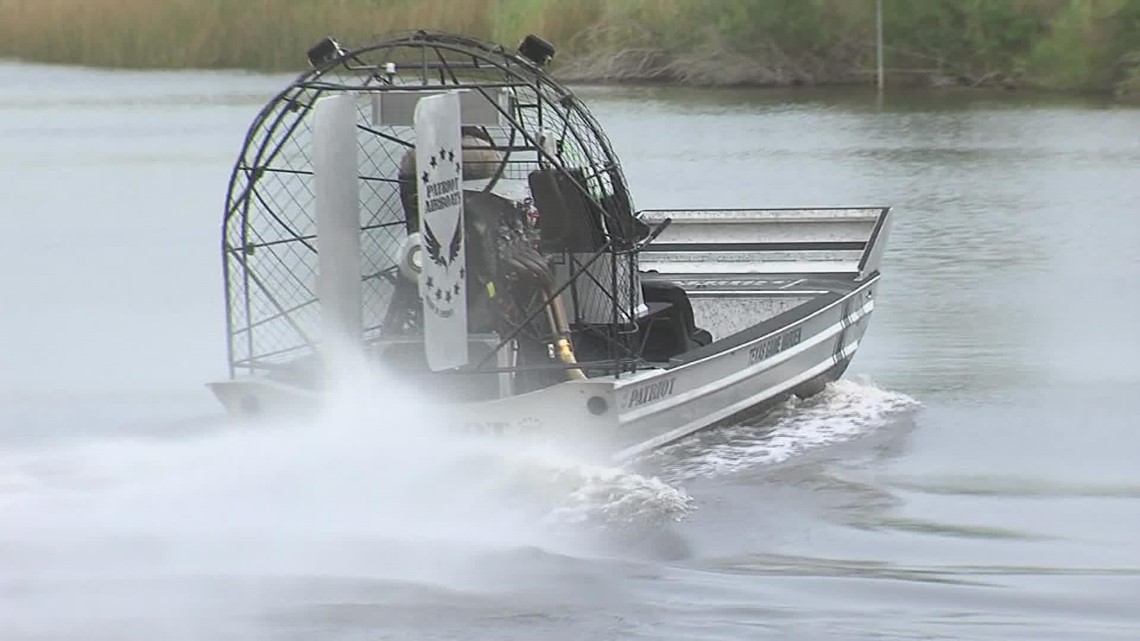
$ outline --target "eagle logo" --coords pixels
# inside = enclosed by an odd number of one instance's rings
[[[434,269],[424,269],[422,294],[429,307],[440,317],[447,318],[454,314],[453,299],[458,299],[463,289],[465,270],[464,265],[459,264],[464,240],[461,179],[462,165],[456,159],[456,151],[442,148],[430,157],[427,168],[421,173],[423,196],[421,202],[424,206],[421,214],[424,236],[424,250],[427,255],[429,265],[435,265]],[[459,211],[446,251],[440,237],[430,223],[431,213],[457,206]],[[454,166],[454,173],[449,177],[447,169]]]
[[[432,263],[448,269],[457,259],[463,240],[462,219],[457,219],[446,258],[442,253],[442,246],[430,225],[425,218],[425,246]]]

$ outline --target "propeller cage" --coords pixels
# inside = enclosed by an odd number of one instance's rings
[[[509,193],[535,210],[541,232],[541,251],[555,276],[555,287],[575,328],[588,328],[602,338],[598,356],[615,373],[637,360],[629,329],[643,308],[637,278],[636,247],[639,231],[621,167],[599,125],[580,100],[521,53],[465,37],[423,31],[398,35],[365,47],[347,50],[329,38],[309,52],[311,68],[269,101],[253,121],[232,172],[224,211],[223,252],[230,375],[275,373],[315,355],[321,341],[313,161],[313,108],[322,97],[348,93],[356,97],[361,261],[360,286],[364,345],[391,338],[390,316],[400,284],[416,276],[415,259],[426,260],[410,211],[408,193],[416,193],[403,164],[416,143],[412,117],[419,98],[442,91],[460,91],[464,130],[465,192]],[[479,161],[478,154],[493,151],[495,159]],[[536,312],[550,300],[532,301]],[[516,337],[499,335],[503,344]]]

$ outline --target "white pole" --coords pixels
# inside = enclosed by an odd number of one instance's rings
[[[884,78],[883,39],[883,27],[882,0],[876,0],[876,19],[877,41],[876,49],[877,51],[877,84],[879,93],[883,91],[885,82]]]
[[[314,113],[314,177],[318,259],[317,292],[320,303],[322,340],[325,351],[334,350],[338,344],[358,345],[362,339],[362,314],[359,194],[356,128],[357,112],[354,94],[343,94],[319,99]]]

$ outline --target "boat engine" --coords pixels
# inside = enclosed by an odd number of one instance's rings
[[[586,378],[575,365],[571,325],[560,296],[554,294],[558,287],[548,257],[543,254],[545,236],[538,226],[534,199],[528,196],[509,197],[493,192],[502,158],[492,147],[491,138],[474,127],[464,127],[463,150],[463,181],[486,181],[484,188],[463,190],[465,261],[463,276],[467,284],[467,319],[469,333],[514,337],[516,365],[538,365],[558,362],[565,368],[559,371],[528,375],[536,389],[561,380]],[[386,334],[419,333],[421,308],[417,286],[423,261],[440,248],[438,239],[421,237],[416,189],[414,153],[410,151],[404,156],[399,177],[407,236],[400,250],[400,272],[404,278],[399,294],[393,300],[386,323]]]

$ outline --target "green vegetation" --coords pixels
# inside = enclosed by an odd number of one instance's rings
[[[112,67],[298,69],[303,65],[303,52],[320,37],[331,33],[347,44],[363,44],[381,33],[415,28],[446,29],[513,44],[529,31],[541,34],[559,46],[555,72],[567,78],[602,80],[655,80],[700,84],[837,84],[870,82],[874,72],[875,0],[84,0],[0,0],[0,57]],[[882,0],[889,84],[948,84],[978,86],[1021,86],[1140,94],[1140,0]]]

